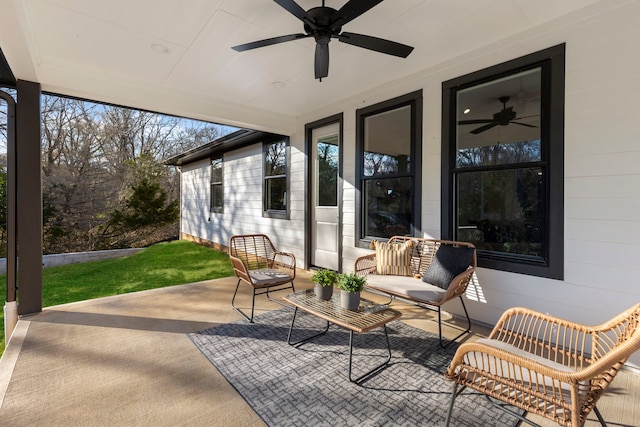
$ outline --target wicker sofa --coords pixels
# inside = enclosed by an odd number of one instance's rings
[[[376,252],[359,258],[355,262],[354,270],[356,274],[367,277],[366,289],[389,296],[391,300],[399,299],[438,312],[439,340],[441,346],[445,347],[470,331],[471,325],[470,319],[462,297],[473,277],[477,263],[475,247],[472,243],[401,236],[394,236],[383,245],[375,243]],[[467,318],[467,328],[445,345],[442,336],[441,306],[454,298],[459,298]],[[390,247],[396,251],[390,258],[392,263],[409,264],[399,268],[395,264],[390,270],[381,259],[386,249]],[[407,259],[397,253],[404,249],[407,253]]]

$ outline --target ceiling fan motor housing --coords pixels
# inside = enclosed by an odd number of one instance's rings
[[[508,107],[497,113],[493,114],[493,118],[495,122],[502,126],[506,126],[510,124],[511,121],[516,118],[516,113],[513,109],[513,107]]]
[[[327,44],[333,36],[337,36],[341,31],[341,27],[331,28],[331,19],[337,11],[331,7],[316,7],[307,11],[307,14],[313,18],[316,24],[316,28],[314,28],[310,25],[304,22],[304,29],[307,34],[313,36],[318,43]]]

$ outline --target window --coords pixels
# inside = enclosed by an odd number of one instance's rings
[[[278,141],[264,144],[264,149],[263,153],[264,161],[264,182],[263,186],[264,198],[264,216],[272,217],[287,218],[288,194],[288,140],[280,140]]]
[[[222,156],[216,157],[211,159],[211,166],[210,211],[217,213],[223,213],[223,199],[224,201],[223,180],[223,157]]]
[[[357,225],[362,246],[372,239],[388,238],[394,235],[414,235],[420,227],[420,156],[422,95],[420,91],[357,111],[358,170],[359,216],[360,220]]]
[[[444,238],[473,242],[478,248],[478,266],[559,279],[563,278],[563,213],[564,113],[564,44],[444,83],[443,88],[443,180],[442,231]]]

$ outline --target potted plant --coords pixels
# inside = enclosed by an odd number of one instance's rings
[[[317,297],[324,300],[330,300],[333,294],[333,287],[337,280],[337,275],[334,271],[326,269],[320,269],[313,274],[310,279],[311,281],[315,282],[315,286],[314,290]]]
[[[360,302],[360,293],[363,289],[366,282],[366,277],[356,275],[355,273],[343,274],[338,275],[337,285],[341,290],[341,303],[342,307],[351,310],[357,310]]]

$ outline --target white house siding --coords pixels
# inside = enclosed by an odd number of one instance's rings
[[[304,156],[295,148],[291,148],[291,168],[290,179],[292,190],[290,195],[292,207],[289,220],[263,217],[262,182],[262,144],[255,144],[249,147],[225,153],[223,157],[224,189],[224,213],[213,213],[209,211],[210,201],[210,163],[208,159],[183,166],[181,184],[181,232],[193,236],[212,242],[227,245],[231,236],[237,234],[247,234],[264,233],[270,236],[279,250],[294,252],[299,266],[304,266]]]
[[[417,90],[423,89],[422,226],[423,234],[428,237],[440,238],[441,83],[447,80],[562,43],[566,43],[565,176],[565,279],[561,281],[480,268],[477,273],[477,281],[468,291],[468,305],[471,318],[493,325],[504,310],[513,306],[524,306],[588,324],[598,324],[640,301],[640,190],[640,122],[637,107],[640,88],[640,1],[599,1],[588,8],[444,63],[438,66],[398,80],[299,119],[299,134],[293,136],[292,144],[303,146],[303,124],[344,112],[344,184],[343,267],[352,271],[354,258],[369,251],[355,247],[355,158],[355,110]],[[461,315],[458,303],[452,301],[444,308]],[[640,353],[631,358],[631,365],[640,366]],[[496,25],[504,25],[496,16]],[[414,51],[413,55],[429,54]]]
[[[209,184],[210,180],[209,159],[186,165],[182,167],[181,176],[181,232],[206,239],[210,239],[207,231],[207,227],[209,216]]]
[[[225,244],[231,234],[263,232],[271,235],[281,248],[295,253],[301,267],[305,265],[304,242],[305,177],[304,124],[340,113],[344,113],[343,210],[343,269],[351,271],[355,258],[370,251],[356,247],[355,224],[355,116],[358,109],[421,89],[423,93],[422,188],[422,234],[427,237],[440,238],[441,82],[566,42],[565,177],[565,229],[564,280],[553,280],[481,268],[467,294],[470,316],[478,321],[493,325],[505,308],[524,306],[588,324],[598,324],[640,301],[640,190],[640,122],[637,107],[640,90],[640,1],[607,0],[491,45],[369,91],[297,120],[297,133],[291,136],[291,220],[262,218],[262,153],[259,145],[224,154],[225,214],[208,214],[208,161],[183,168],[183,232]],[[444,308],[461,315],[459,304],[453,301]],[[640,353],[630,359],[631,365],[640,366]],[[505,25],[497,15],[495,25]],[[416,51],[411,55],[426,55],[430,53]]]

